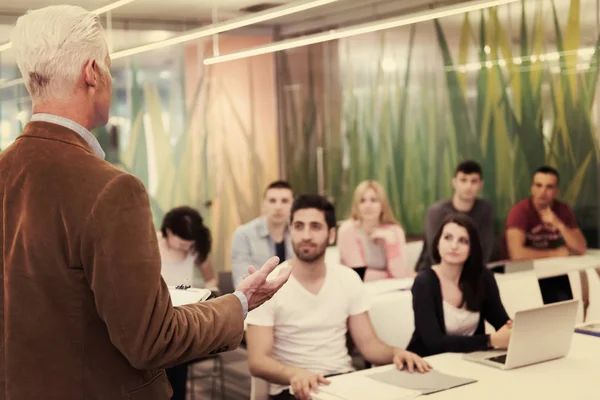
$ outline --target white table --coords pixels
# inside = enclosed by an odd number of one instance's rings
[[[410,290],[414,282],[414,278],[402,278],[400,279],[385,279],[374,281],[365,282],[364,285],[367,295],[371,296],[375,296],[392,292],[403,290]]]
[[[570,272],[576,272],[591,269],[595,269],[600,267],[600,256],[595,252],[590,252],[582,256],[555,257],[544,259],[538,259],[533,261],[533,266],[537,276],[540,279],[557,276],[568,274]]]
[[[570,354],[564,358],[507,371],[463,360],[463,354],[449,353],[428,357],[428,362],[442,373],[476,379],[479,382],[429,395],[422,399],[441,400],[503,399],[584,400],[595,400],[599,399],[600,361],[600,338],[574,333]],[[358,371],[353,374],[367,375],[380,370],[383,371],[394,367],[389,365],[377,368]],[[312,396],[314,400],[340,400],[340,398],[321,392]],[[373,393],[369,400],[378,398],[378,393]]]

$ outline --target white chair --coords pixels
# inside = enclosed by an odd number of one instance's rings
[[[502,302],[510,318],[514,318],[516,312],[522,310],[542,306],[543,302],[541,292],[539,286],[538,279],[534,271],[524,271],[507,274],[495,274],[495,276],[499,289]]]
[[[412,293],[409,290],[397,291],[370,297],[370,306],[369,315],[378,338],[388,345],[406,349],[414,330],[414,317],[412,307]]]
[[[268,391],[268,386],[269,386],[268,382],[259,378],[252,376],[251,379],[251,387],[250,400],[268,400],[269,396]]]
[[[421,241],[408,242],[405,244],[405,248],[407,264],[410,270],[414,270],[419,258],[423,248],[423,240],[419,240]]]

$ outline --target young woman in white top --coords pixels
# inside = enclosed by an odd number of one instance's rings
[[[208,288],[216,287],[216,278],[208,259],[211,248],[211,235],[209,230],[203,223],[203,219],[198,211],[190,207],[184,206],[175,208],[168,212],[163,219],[160,232],[158,234],[159,247],[162,261],[162,276],[168,286],[174,286],[185,285],[194,286],[194,269],[198,267],[204,280],[204,286]],[[186,386],[188,371],[188,364],[182,364],[166,369],[167,375],[173,390],[172,400],[186,400]]]
[[[412,289],[415,330],[407,349],[423,357],[446,352],[469,352],[497,348],[506,348],[510,339],[511,323],[501,301],[498,288],[494,276],[483,264],[483,253],[476,227],[468,215],[457,212],[446,217],[432,244],[432,255],[435,265],[421,270],[415,279]],[[488,321],[497,331],[489,335],[485,333],[484,321]]]
[[[190,207],[182,206],[170,210],[164,217],[158,237],[160,251],[162,262],[162,276],[168,286],[174,286],[185,285],[194,286],[194,272],[196,268],[200,270],[206,288],[215,288],[217,283],[216,278],[208,257],[211,249],[211,235],[209,230],[203,223],[203,219],[198,211]]]

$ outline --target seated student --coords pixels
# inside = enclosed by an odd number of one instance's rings
[[[325,250],[334,237],[336,224],[334,206],[320,195],[302,195],[295,200],[291,213],[291,236],[294,254],[292,260],[280,265],[278,269],[291,264],[292,274],[288,281],[272,299],[248,314],[247,342],[249,367],[252,375],[271,382],[269,393],[272,399],[310,399],[310,392],[317,391],[318,385],[329,383],[325,377],[353,371],[352,361],[346,344],[346,335],[349,330],[355,344],[367,360],[376,364],[394,363],[400,368],[425,372],[430,368],[426,362],[414,354],[401,349],[388,346],[377,338],[369,318],[367,301],[362,283],[357,274],[346,267],[336,264],[325,264]],[[291,384],[295,397],[289,394],[288,388]]]
[[[231,248],[232,270],[232,286],[237,287],[247,273],[249,264],[259,268],[271,257],[277,256],[282,262],[291,258],[292,254],[288,228],[290,210],[293,199],[293,192],[289,182],[280,180],[270,183],[264,192],[263,207],[263,215],[237,228],[233,235]]]
[[[183,284],[193,286],[194,269],[199,268],[204,280],[205,287],[212,288],[217,286],[215,275],[208,259],[211,247],[211,235],[209,230],[203,223],[203,219],[195,209],[185,206],[172,209],[164,217],[158,237],[159,247],[162,263],[161,275],[168,286],[178,286]],[[172,400],[186,400],[186,386],[188,371],[188,364],[182,364],[167,369],[166,373],[173,390]]]
[[[407,349],[424,357],[446,352],[468,352],[507,347],[510,337],[511,322],[502,304],[494,276],[484,265],[482,259],[482,250],[475,225],[467,215],[458,213],[447,216],[432,243],[433,252],[432,257],[436,264],[419,272],[412,287],[415,330]],[[497,331],[489,335],[485,334],[484,321],[488,321]]]
[[[194,286],[194,271],[196,267],[200,271],[206,288],[215,288],[217,284],[215,274],[208,258],[211,247],[211,235],[209,230],[204,224],[200,213],[191,207],[183,206],[170,210],[164,217],[158,237],[159,247],[162,263],[161,275],[168,286],[188,285]]]
[[[537,169],[532,177],[531,197],[520,201],[510,209],[506,222],[505,241],[507,256],[512,260],[521,260],[551,257],[567,256],[571,253],[579,255],[584,254],[587,250],[586,240],[579,228],[575,215],[569,206],[555,198],[559,192],[559,172],[552,167],[544,166]],[[573,297],[568,275],[563,275],[539,280],[541,293],[545,304],[572,299]]]
[[[406,240],[404,231],[394,216],[384,189],[377,181],[364,181],[357,186],[354,192],[351,218],[341,224],[339,228],[337,245],[339,250],[341,263],[354,269],[366,281],[371,281],[389,278],[403,278],[413,274],[407,264],[404,248]]]
[[[454,188],[454,193],[451,199],[441,200],[429,207],[425,216],[423,249],[416,266],[417,271],[431,267],[432,263],[431,256],[431,244],[442,223],[447,215],[460,212],[468,215],[473,221],[477,229],[483,248],[483,263],[489,263],[492,254],[494,242],[494,221],[493,206],[490,201],[478,198],[478,194],[483,187],[483,178],[481,166],[476,161],[469,160],[461,162],[456,168],[455,175],[451,182]]]

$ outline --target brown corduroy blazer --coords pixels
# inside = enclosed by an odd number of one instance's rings
[[[30,122],[13,144],[0,154],[0,164],[2,281],[0,299],[0,399],[13,400],[166,400],[170,398],[171,389],[163,369],[211,354],[237,348],[243,335],[243,313],[240,300],[231,294],[199,304],[173,308],[167,287],[161,277],[161,261],[148,197],[142,182],[95,156],[90,147],[77,133],[61,126],[45,122]]]

